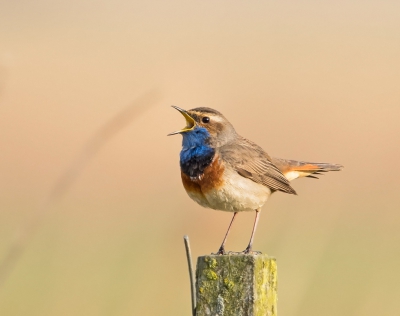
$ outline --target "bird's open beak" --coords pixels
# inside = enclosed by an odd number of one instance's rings
[[[172,107],[179,111],[185,118],[186,120],[186,126],[182,129],[178,131],[173,132],[167,135],[168,136],[186,132],[193,130],[196,124],[195,120],[187,113],[187,111],[181,108],[172,105]]]

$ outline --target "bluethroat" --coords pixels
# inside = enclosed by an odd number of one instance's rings
[[[255,211],[256,215],[248,247],[243,252],[249,254],[252,250],[252,246],[261,208],[272,193],[279,191],[290,194],[296,194],[289,181],[302,177],[316,178],[318,174],[329,171],[339,171],[343,167],[337,164],[323,163],[314,163],[276,158],[269,156],[260,146],[238,134],[230,122],[219,112],[211,108],[203,107],[186,110],[173,106],[177,110],[186,118],[186,126],[182,129],[168,135],[182,134],[183,138],[180,156],[180,166],[183,185],[189,197],[204,207],[224,211],[233,212],[233,217],[217,254],[225,254],[225,244],[231,227],[238,212],[249,211]]]

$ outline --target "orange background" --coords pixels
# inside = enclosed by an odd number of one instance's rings
[[[166,137],[167,133],[184,126],[184,120],[170,105],[186,108],[206,106],[218,109],[232,122],[240,134],[258,143],[272,156],[310,161],[341,163],[346,167],[342,172],[327,174],[319,180],[301,179],[293,182],[298,196],[275,194],[264,207],[254,247],[277,258],[279,275],[279,315],[396,315],[400,309],[400,204],[399,200],[400,70],[400,1],[90,1],[0,1],[0,261],[22,234],[24,250],[0,287],[0,315],[188,315],[190,311],[190,293],[182,236],[189,234],[195,257],[217,251],[232,215],[203,209],[188,198],[180,183],[179,166],[180,136]],[[92,159],[78,167],[77,176],[44,213],[43,206],[61,175],[67,172],[89,140],[117,114],[138,102],[142,108],[105,141]],[[227,244],[228,249],[240,251],[247,245],[254,214],[240,214]],[[28,228],[41,214],[43,218],[34,233]]]

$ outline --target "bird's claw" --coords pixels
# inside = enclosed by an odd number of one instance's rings
[[[259,251],[252,251],[252,248],[248,246],[244,251],[241,252],[244,254],[254,254],[258,255],[262,253]]]
[[[226,252],[223,246],[221,246],[216,254],[217,255],[225,255],[226,253]]]
[[[251,252],[251,247],[248,246],[242,253],[246,254],[250,254],[252,251]]]

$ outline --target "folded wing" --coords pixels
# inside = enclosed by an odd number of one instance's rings
[[[229,143],[219,148],[221,156],[225,162],[229,164],[242,176],[267,187],[274,191],[280,191],[291,194],[296,194],[295,190],[290,185],[289,181],[279,169],[272,161],[269,155],[260,147],[254,143],[242,137],[238,137],[233,143]]]

